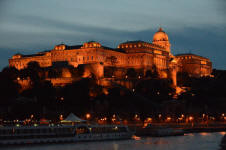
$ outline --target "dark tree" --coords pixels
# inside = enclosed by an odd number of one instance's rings
[[[118,63],[117,58],[118,57],[112,56],[108,56],[110,57],[106,57],[105,61],[112,66],[108,67],[106,67],[106,69],[104,73],[106,77],[113,77],[115,74],[116,69],[115,65]]]
[[[19,76],[20,75],[19,70],[18,70],[14,67],[5,67],[4,69],[3,67],[2,73],[12,80],[16,80]]]
[[[61,77],[62,73],[62,70],[59,68],[55,68],[51,67],[49,68],[48,69],[48,78],[57,78]]]
[[[34,61],[30,62],[27,65],[27,67],[20,71],[20,76],[22,79],[25,78],[30,78],[31,82],[32,87],[33,86],[37,86],[35,85],[40,83],[38,82],[44,81],[46,77],[46,75],[44,69],[40,67],[38,62]]]
[[[1,84],[0,89],[0,93],[1,97],[0,102],[2,104],[8,105],[12,103],[18,95],[21,87],[20,86],[17,82],[18,72],[19,71],[14,68],[4,68],[2,72],[0,72],[0,82]]]
[[[188,86],[190,76],[189,78],[189,76],[187,72],[177,72],[177,84],[181,86]]]
[[[137,74],[136,70],[134,68],[130,68],[126,71],[128,72],[126,73],[129,78],[136,78]]]
[[[159,78],[159,74],[157,70],[157,67],[154,65],[153,65],[151,70],[147,70],[146,73],[146,77],[153,78]]]
[[[165,101],[172,99],[173,93],[176,91],[172,88],[171,84],[172,85],[171,81],[166,79],[165,80],[161,79],[146,79],[148,80],[143,80],[136,85],[136,92],[141,94],[142,95],[143,95],[152,101],[154,101],[158,103],[162,103],[160,102]]]

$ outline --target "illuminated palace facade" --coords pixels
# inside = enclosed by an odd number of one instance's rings
[[[212,65],[209,59],[199,56],[191,54],[186,54],[173,56],[170,49],[170,44],[168,36],[161,27],[154,35],[152,43],[141,41],[130,41],[123,43],[119,44],[117,48],[111,48],[103,46],[99,43],[93,41],[85,43],[82,45],[70,46],[62,44],[55,46],[52,50],[38,53],[31,55],[25,55],[17,54],[13,56],[9,61],[9,66],[12,66],[20,70],[26,68],[28,63],[32,61],[38,62],[41,67],[51,67],[54,63],[59,62],[66,62],[70,65],[76,67],[82,64],[96,64],[96,71],[99,70],[97,74],[98,78],[104,78],[104,67],[129,68],[133,68],[136,70],[141,70],[145,71],[153,69],[154,65],[159,73],[161,78],[172,78],[175,86],[176,84],[176,71],[186,72],[193,76],[206,76],[210,75],[212,69]],[[109,58],[114,58],[114,61],[109,61]]]

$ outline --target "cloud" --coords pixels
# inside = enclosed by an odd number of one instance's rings
[[[116,47],[119,43],[124,42],[128,40],[142,40],[150,42],[152,41],[152,38],[157,29],[146,29],[138,31],[132,31],[122,30],[110,28],[105,28],[73,22],[68,22],[51,19],[44,17],[28,15],[17,15],[17,17],[12,17],[8,20],[8,24],[15,23],[16,27],[13,29],[13,25],[9,31],[2,24],[0,29],[3,36],[0,36],[0,41],[2,41],[0,45],[0,52],[1,56],[0,57],[2,61],[1,63],[5,65],[7,61],[8,56],[11,56],[16,51],[28,53],[32,53],[44,50],[53,48],[57,44],[63,42],[69,45],[81,44],[84,42],[91,40],[99,41],[103,45],[112,47]],[[212,26],[208,25],[204,25],[200,27],[194,27],[186,26],[182,28],[177,29],[165,28],[165,30],[168,34],[172,45],[172,53],[176,54],[179,53],[185,53],[190,52],[210,58],[213,62],[214,67],[224,69],[226,69],[226,63],[224,50],[226,46],[225,42],[226,40],[226,30],[224,27]],[[21,26],[20,30],[16,30],[18,26]]]
[[[28,46],[34,43],[43,41],[44,43],[54,40],[63,42],[72,40],[77,41],[98,40],[109,43],[108,41],[118,41],[126,39],[128,40],[132,39],[136,36],[136,32],[127,31],[114,29],[110,28],[104,28],[93,26],[76,23],[66,22],[56,20],[52,19],[48,19],[44,17],[34,16],[19,16],[11,18],[18,28],[18,26],[22,26],[21,27],[19,32],[16,27],[15,30],[12,26],[10,31],[3,29],[4,27],[1,28],[4,36],[0,36],[0,40],[4,41],[5,45],[2,45],[6,47],[9,45],[14,46],[24,44]],[[11,20],[8,20],[10,25]],[[19,40],[18,37],[22,37]],[[24,42],[28,40],[28,43]],[[116,46],[115,44],[110,46]]]
[[[1,69],[7,66],[8,66],[8,60],[12,55],[16,53],[16,51],[10,51],[6,48],[0,48],[0,71],[3,70]]]
[[[202,28],[187,28],[183,31],[177,32],[170,32],[171,38],[171,42],[173,46],[172,46],[174,51],[173,52],[174,54],[179,53],[189,52],[210,58],[210,59],[213,63],[213,67],[215,68],[222,69],[226,69],[225,63],[226,64],[225,56],[226,56],[225,52],[226,42],[225,44],[226,38],[226,29],[222,28],[218,29],[214,27],[207,26]]]
[[[225,19],[226,13],[226,8],[225,10],[226,6],[226,1],[224,0],[218,0],[216,1],[215,1],[217,8],[216,6],[217,12],[219,12]]]

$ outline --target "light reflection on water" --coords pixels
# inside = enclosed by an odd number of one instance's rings
[[[218,132],[222,135],[225,135],[226,133],[226,132]]]
[[[211,133],[203,132],[204,133],[200,133],[200,135],[205,136],[211,135]]]
[[[186,134],[185,136],[165,137],[149,138],[151,137],[142,138],[139,140],[131,140],[111,141],[89,142],[78,143],[70,144],[54,144],[40,145],[12,147],[4,148],[6,150],[193,150],[218,150],[221,139],[225,133],[226,132],[221,132],[217,133],[204,133]]]

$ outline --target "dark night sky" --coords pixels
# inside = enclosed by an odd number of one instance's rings
[[[173,54],[184,53],[189,52],[210,58],[213,63],[213,67],[219,69],[226,69],[226,21],[225,16],[226,0],[133,0],[44,0],[0,0],[0,69],[8,65],[8,60],[13,54],[18,53],[28,54],[51,49],[57,44],[64,43],[70,45],[82,44],[84,42],[92,40],[98,41],[103,45],[111,47],[115,47],[120,43],[129,40],[143,40],[148,42],[152,41],[153,35],[161,25],[168,35],[172,46],[171,50]]]

